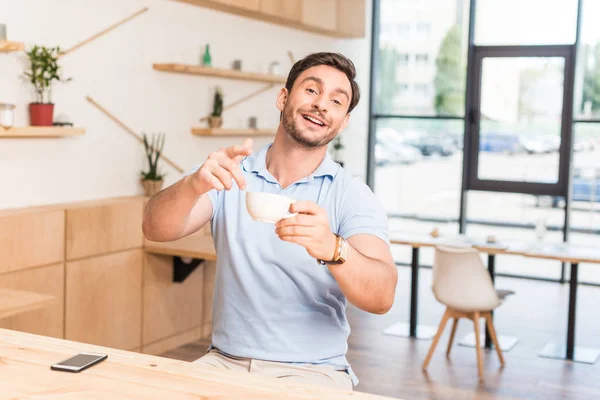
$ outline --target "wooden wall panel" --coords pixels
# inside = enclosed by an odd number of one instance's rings
[[[366,12],[366,5],[365,0],[339,0],[338,9],[338,32],[344,37],[352,37],[361,38],[365,36],[365,26],[366,20],[365,16]]]
[[[201,327],[203,320],[203,272],[204,264],[198,267],[181,283],[172,283],[173,270],[172,263],[173,257],[145,254],[143,297],[143,346],[191,329],[195,327]]]
[[[337,28],[338,20],[337,14],[338,8],[338,0],[303,0],[302,9],[302,22],[304,25],[311,26],[328,31],[336,32]]]
[[[204,286],[203,293],[204,298],[203,301],[203,337],[210,337],[212,333],[212,309],[214,289],[214,285],[216,270],[216,261],[210,261],[205,263],[203,270],[204,275],[203,282]]]
[[[297,22],[301,21],[302,9],[302,0],[261,0],[260,7],[260,11],[265,14],[280,18],[285,20],[289,20]]]
[[[55,264],[64,261],[64,243],[65,215],[63,210],[57,209],[38,210],[30,212],[24,209],[18,212],[12,212],[4,211],[0,216],[0,274],[16,271],[38,266]]]
[[[66,263],[66,322],[65,339],[122,349],[133,349],[141,346],[142,281],[142,249],[137,249]]]
[[[37,310],[29,311],[19,315],[0,320],[0,328],[3,328],[60,338],[64,338],[64,264],[59,264],[36,268],[0,275],[0,286],[4,288],[29,291],[39,293],[47,294],[55,297],[56,301],[53,305]]]
[[[94,204],[78,206],[66,210],[66,254],[67,260],[73,260],[85,257],[94,256],[122,250],[131,249],[142,246],[143,233],[141,228],[144,202],[143,198],[109,200]]]

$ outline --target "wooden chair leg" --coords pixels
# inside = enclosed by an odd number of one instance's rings
[[[490,314],[489,312],[485,314],[485,317],[487,325],[493,344],[495,348],[501,364],[503,366],[505,365],[505,361],[503,357],[502,351],[500,347],[498,342],[496,333],[491,316],[491,312]]]
[[[449,356],[451,351],[451,349],[455,335],[456,330],[459,319],[460,318],[456,317],[453,320],[453,324],[450,336],[448,343],[447,350],[447,356]]]
[[[438,330],[433,340],[427,355],[422,365],[422,369],[426,369],[429,363],[433,353],[442,334],[448,319],[449,319],[451,313],[448,307],[446,309],[439,326]]]
[[[482,350],[480,347],[480,333],[479,324],[480,312],[473,312],[474,316],[473,320],[475,333],[476,347],[477,360],[478,368],[478,372],[480,381],[483,381],[483,373],[482,354]]]

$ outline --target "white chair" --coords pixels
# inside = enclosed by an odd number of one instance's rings
[[[506,296],[515,292],[504,290],[495,290],[491,277],[482,262],[477,250],[467,247],[454,247],[438,246],[435,250],[432,281],[432,288],[435,298],[447,307],[441,321],[428,353],[421,368],[426,369],[429,363],[447,322],[450,317],[454,319],[447,349],[447,356],[449,356],[459,318],[467,318],[474,322],[479,379],[483,381],[483,370],[480,340],[479,318],[485,318],[490,335],[502,367],[505,363],[497,338],[492,319],[491,311],[501,304]]]

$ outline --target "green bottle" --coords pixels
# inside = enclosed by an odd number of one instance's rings
[[[211,57],[208,43],[206,46],[205,52],[203,56],[202,65],[207,66],[211,66]]]

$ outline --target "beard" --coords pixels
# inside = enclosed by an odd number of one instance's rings
[[[294,141],[301,146],[307,148],[313,148],[325,146],[333,140],[337,134],[335,131],[331,132],[324,137],[312,139],[303,136],[301,131],[298,128],[294,120],[294,113],[292,107],[286,105],[283,112],[282,119],[282,123],[285,130]]]

